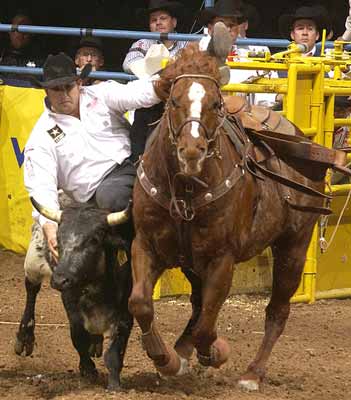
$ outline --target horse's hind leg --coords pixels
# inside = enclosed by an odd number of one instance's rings
[[[201,311],[202,299],[202,294],[201,292],[202,288],[201,279],[190,270],[188,269],[184,269],[183,272],[188,279],[191,284],[192,290],[191,296],[190,298],[192,306],[192,314],[190,319],[185,329],[182,334],[178,339],[175,345],[175,350],[183,359],[190,360],[194,347],[192,336],[192,330],[198,319]]]
[[[272,247],[273,256],[274,256],[272,293],[270,301],[266,308],[265,333],[262,342],[254,360],[249,366],[245,374],[240,377],[239,386],[247,390],[258,390],[260,381],[262,381],[265,375],[266,364],[273,348],[277,340],[283,331],[290,312],[290,299],[298,288],[305,261],[306,253],[310,238],[310,235],[304,235],[304,237],[299,239],[291,238],[277,242]]]

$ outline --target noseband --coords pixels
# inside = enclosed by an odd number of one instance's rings
[[[215,141],[219,134],[220,130],[225,120],[226,116],[223,98],[221,92],[220,87],[216,79],[208,75],[196,74],[184,74],[175,78],[171,86],[169,98],[166,105],[167,120],[168,124],[169,136],[170,140],[173,145],[177,145],[178,140],[181,132],[186,125],[193,122],[197,122],[201,126],[205,133],[207,145]],[[172,98],[172,94],[176,83],[182,79],[205,79],[214,83],[220,99],[220,107],[218,111],[219,123],[213,132],[210,132],[209,130],[201,119],[196,117],[189,117],[182,121],[180,125],[176,128],[175,128],[171,118],[170,111],[172,104],[171,105]]]

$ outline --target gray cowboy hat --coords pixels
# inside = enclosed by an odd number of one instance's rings
[[[140,8],[136,10],[136,14],[137,18],[147,19],[150,15],[153,12],[161,10],[167,11],[172,17],[178,18],[184,15],[184,8],[183,4],[177,1],[159,0],[150,0],[148,8]]]
[[[69,56],[62,52],[56,55],[49,55],[46,60],[43,66],[43,81],[34,80],[35,86],[41,88],[48,89],[63,85],[66,85],[75,81],[79,79],[85,79],[90,73],[92,68],[91,64],[88,64],[84,67],[79,75],[77,75],[77,70],[75,65],[73,61]]]
[[[238,23],[242,22],[243,15],[242,5],[240,0],[218,0],[214,6],[215,7],[209,7],[205,8],[199,13],[198,18],[198,22],[202,25],[207,25],[213,18],[218,17],[234,17],[238,19]]]
[[[295,13],[291,14],[285,14],[281,15],[278,22],[280,34],[284,37],[290,37],[290,33],[292,29],[295,22],[300,19],[309,19],[314,21],[320,34],[321,34],[322,30],[326,28],[327,34],[331,31],[330,21],[327,10],[322,6],[317,6],[303,6],[296,9]]]

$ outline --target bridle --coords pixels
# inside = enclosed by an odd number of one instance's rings
[[[223,125],[226,117],[226,113],[224,105],[224,101],[221,92],[219,84],[216,79],[208,75],[200,74],[183,74],[175,78],[171,86],[169,98],[166,104],[166,114],[168,126],[170,140],[173,145],[177,146],[177,145],[181,132],[188,123],[197,122],[205,132],[206,141],[208,146],[213,142],[215,142],[220,132],[220,129]],[[182,79],[205,79],[214,83],[218,92],[219,97],[220,101],[220,106],[218,112],[219,122],[214,131],[210,131],[201,119],[196,117],[189,117],[183,120],[179,126],[175,128],[170,114],[170,110],[174,107],[172,104],[172,94],[176,83]],[[215,154],[213,150],[211,153],[208,153],[207,158]]]

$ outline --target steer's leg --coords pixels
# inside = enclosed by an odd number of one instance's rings
[[[270,302],[266,308],[265,333],[260,347],[253,362],[250,364],[245,374],[240,377],[239,386],[247,390],[258,390],[260,381],[264,378],[265,374],[266,364],[270,355],[274,345],[283,331],[290,312],[290,299],[298,288],[305,261],[306,254],[312,231],[310,229],[308,233],[301,238],[290,237],[287,239],[277,241],[272,248],[274,259],[272,292]]]
[[[230,351],[229,346],[225,339],[217,337],[216,324],[219,312],[224,302],[228,295],[232,282],[234,259],[229,253],[219,258],[212,260],[207,266],[206,275],[203,280],[202,299],[201,311],[197,322],[193,328],[192,332],[194,344],[197,350],[197,355],[200,363],[205,366],[211,366],[217,368],[227,360]]]
[[[120,295],[119,300],[117,305],[118,323],[113,329],[111,333],[111,342],[109,347],[104,356],[105,365],[109,372],[108,385],[108,390],[113,391],[119,390],[120,386],[120,374],[123,367],[123,361],[128,341],[133,325],[133,317],[129,311],[128,306],[128,301],[132,286],[131,267],[129,261],[115,271],[115,280],[117,287],[117,294]]]
[[[198,319],[201,311],[202,299],[202,285],[201,280],[194,272],[189,269],[184,268],[183,272],[189,281],[191,285],[192,291],[190,299],[192,306],[192,314],[190,319],[185,329],[181,335],[178,339],[175,345],[175,349],[180,356],[186,360],[190,360],[192,354],[194,349],[192,334],[192,330]]]
[[[16,354],[20,355],[23,353],[27,356],[31,355],[33,351],[35,340],[35,309],[36,299],[41,287],[42,280],[47,276],[47,277],[51,276],[51,269],[48,264],[45,257],[45,241],[40,224],[34,224],[32,231],[32,238],[28,248],[24,264],[25,276],[26,302],[25,308],[16,337],[15,346],[15,350]]]
[[[138,233],[132,245],[133,290],[129,300],[129,309],[136,319],[142,331],[142,338],[143,346],[149,356],[160,373],[164,375],[176,375],[181,369],[181,360],[174,349],[166,345],[158,331],[154,319],[153,301],[152,297],[154,285],[162,272],[162,268],[151,255],[151,252],[147,250],[147,245],[142,241]]]
[[[89,350],[91,345],[91,338],[89,332],[84,327],[83,322],[78,309],[78,300],[77,296],[68,290],[63,292],[62,293],[62,299],[70,324],[70,330],[72,342],[79,355],[80,359],[79,367],[81,376],[86,377],[92,381],[96,380],[98,373],[94,363],[91,359]]]

